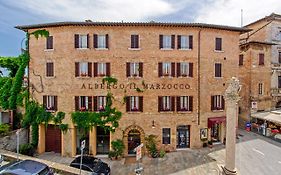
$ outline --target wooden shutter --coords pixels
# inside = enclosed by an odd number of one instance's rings
[[[90,37],[88,33],[87,35],[87,48],[89,48],[89,41]]]
[[[110,63],[106,63],[106,76],[110,76]]]
[[[54,109],[56,112],[58,108],[57,97],[58,96],[54,96]]]
[[[193,63],[189,63],[189,77],[193,77]]]
[[[265,54],[261,53],[259,55],[259,65],[264,65],[264,55]]]
[[[46,76],[49,77],[50,75],[50,68],[49,63],[46,63]]]
[[[180,106],[180,96],[177,96],[176,99],[176,104],[177,108],[176,109],[177,111],[181,111]]]
[[[45,94],[43,97],[43,106],[46,110],[47,102],[47,96]]]
[[[182,63],[177,63],[176,66],[177,64],[176,68],[177,67],[176,69],[177,75],[178,78],[181,74],[180,65]]]
[[[135,39],[134,36],[136,35],[131,35],[131,48],[135,48],[134,42],[135,44],[134,39]]]
[[[173,95],[171,98],[171,111],[175,111],[175,97]]]
[[[162,49],[163,47],[163,35],[159,35],[159,48]]]
[[[175,49],[175,35],[171,35],[171,48],[174,49]]]
[[[163,107],[162,100],[163,100],[162,96],[158,96],[158,112],[163,111]]]
[[[49,74],[52,78],[54,75],[54,63],[52,62],[50,63],[49,64],[49,68],[50,74]]]
[[[189,35],[189,49],[193,49],[193,36],[191,35]]]
[[[215,77],[221,77],[221,64],[220,63],[216,63],[215,66]]]
[[[126,77],[130,77],[130,62],[127,62],[126,65]]]
[[[221,96],[222,100],[222,110],[226,109],[225,108],[225,101],[223,96]]]
[[[143,96],[140,96],[139,99],[139,111],[142,112],[143,112]]]
[[[239,57],[239,66],[242,66],[243,64],[243,56],[244,58],[243,54],[240,54]]]
[[[76,33],[74,38],[75,38],[74,44],[75,48],[79,48],[79,35],[77,34]]]
[[[193,111],[193,96],[189,96],[189,111]]]
[[[109,48],[109,36],[110,35],[106,34],[106,48]]]
[[[139,48],[139,35],[135,35],[135,44],[136,48]]]
[[[95,107],[93,109],[95,110],[93,111],[98,111],[97,108],[98,110],[97,103],[97,96],[95,96],[93,97],[94,105],[93,107]]]
[[[90,62],[88,62],[88,77],[92,77],[92,63]]]
[[[171,64],[171,76],[174,77],[175,77],[175,63],[173,61]]]
[[[92,111],[93,107],[92,100],[93,102],[92,96],[88,96],[88,111]]]
[[[211,96],[211,110],[214,110],[214,100],[215,96]]]
[[[78,111],[79,111],[79,96],[75,96],[75,110]]]
[[[53,36],[49,36],[48,38],[47,36],[46,42],[47,40],[46,45],[46,49],[53,49]]]
[[[181,35],[178,35],[177,38],[177,49],[181,49]]]
[[[94,44],[94,48],[98,48],[98,38],[97,34],[92,35],[94,36],[93,38],[94,42],[93,40]]]
[[[163,72],[162,67],[163,69],[162,64],[163,63],[158,63],[158,75],[159,77],[163,76]]]
[[[139,76],[142,77],[143,77],[143,63],[141,61],[139,64]]]
[[[220,51],[221,49],[222,51],[222,38],[216,38],[215,49],[216,50]]]
[[[97,77],[98,75],[98,63],[95,62],[94,65],[94,77]]]
[[[79,66],[79,62],[75,62],[75,77],[79,77],[79,71],[80,73]]]
[[[126,98],[126,111],[129,112],[130,110],[130,97],[128,95]]]

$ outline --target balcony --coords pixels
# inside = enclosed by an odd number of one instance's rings
[[[274,70],[281,71],[281,63],[272,62],[271,65],[272,70]]]
[[[281,88],[271,88],[271,92],[272,96],[281,96]]]

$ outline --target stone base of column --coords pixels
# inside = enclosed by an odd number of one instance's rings
[[[222,170],[222,174],[225,175],[237,175],[237,171],[236,170],[234,171],[228,170],[226,167],[222,166],[221,165]]]

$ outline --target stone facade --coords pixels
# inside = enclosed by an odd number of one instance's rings
[[[31,36],[29,45],[31,58],[29,66],[29,78],[31,97],[43,104],[43,95],[56,95],[58,99],[58,111],[66,112],[66,117],[63,122],[69,124],[69,129],[67,133],[62,135],[62,155],[75,156],[77,144],[76,137],[76,130],[71,120],[71,114],[75,109],[74,96],[91,96],[106,95],[107,89],[93,88],[95,83],[101,83],[102,77],[75,77],[75,62],[79,61],[94,62],[110,62],[111,76],[118,79],[118,83],[127,85],[133,82],[140,86],[143,82],[153,84],[187,84],[187,88],[158,89],[155,87],[147,89],[142,92],[138,92],[134,89],[117,88],[111,90],[116,99],[113,103],[123,114],[115,133],[110,133],[110,140],[123,139],[127,148],[127,135],[131,127],[139,130],[141,143],[144,143],[144,137],[153,134],[158,136],[159,146],[171,151],[176,150],[179,137],[177,131],[178,126],[189,126],[189,148],[200,148],[203,143],[200,139],[200,128],[208,128],[208,119],[215,117],[225,117],[225,110],[211,110],[211,95],[223,95],[231,77],[238,75],[239,35],[243,30],[231,30],[219,28],[178,26],[120,25],[116,26],[106,25],[74,26],[76,25],[65,26],[45,27],[53,37],[54,49],[46,50],[46,38],[35,39]],[[193,96],[193,112],[158,112],[158,96],[186,96]],[[163,78],[158,77],[158,62],[184,62],[193,62],[193,77],[175,77]],[[193,49],[183,50],[174,49],[170,50],[159,50],[159,37],[161,35],[193,35]],[[143,96],[143,112],[126,112],[126,106],[120,103],[124,96]],[[143,62],[143,78],[126,78],[126,62],[135,62]],[[93,49],[93,34],[109,34],[109,50],[104,50]],[[74,34],[89,34],[89,49],[74,49]],[[89,134],[89,150],[91,154],[97,154],[97,128],[95,127]],[[140,38],[140,49],[134,50],[130,49],[130,39],[132,34],[138,34]],[[162,145],[162,128],[170,128],[170,144]],[[45,152],[44,127],[40,127],[39,152]],[[54,62],[54,77],[46,77],[46,62]],[[214,78],[215,63],[222,63],[222,77]],[[222,51],[215,51],[215,37],[222,38]],[[225,123],[219,125],[220,138],[222,142],[225,134]],[[31,27],[28,32],[36,30]],[[124,150],[126,155],[129,150]],[[209,140],[211,134],[209,128]],[[82,88],[84,83],[86,87]]]

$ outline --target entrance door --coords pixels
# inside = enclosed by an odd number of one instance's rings
[[[219,142],[220,141],[220,137],[219,132],[220,134],[219,130],[220,128],[220,124],[219,123],[215,123],[211,128],[211,137],[213,142]]]
[[[189,148],[190,146],[190,130],[189,128],[191,127],[187,126],[178,126],[177,129],[177,148]]]
[[[135,129],[131,130],[128,134],[128,154],[135,154],[137,153],[133,150],[138,146],[139,146],[141,142],[140,136],[140,132],[138,130]]]
[[[110,132],[105,130],[104,128],[98,126],[97,129],[97,154],[107,154],[109,153],[110,141]]]
[[[50,152],[52,151],[56,153],[61,153],[61,130],[57,127],[54,126],[56,125],[48,125],[48,126],[45,133],[45,150],[46,152]]]

